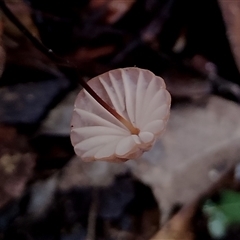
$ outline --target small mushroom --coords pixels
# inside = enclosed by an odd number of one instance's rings
[[[132,67],[127,68],[112,70],[88,81],[91,91],[81,90],[76,99],[74,109],[71,125],[71,141],[74,147],[75,153],[85,161],[103,160],[108,161],[125,161],[129,159],[135,159],[141,156],[143,152],[148,151],[153,145],[156,140],[163,132],[169,117],[171,100],[170,95],[167,90],[163,79],[155,75],[151,72],[147,70]],[[92,90],[94,94],[90,94]]]

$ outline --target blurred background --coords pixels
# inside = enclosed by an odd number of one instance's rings
[[[63,59],[70,61],[79,71],[78,77],[75,70],[53,61],[35,47],[29,39],[9,19],[6,9],[0,13],[0,216],[0,240],[135,240],[218,239],[231,240],[240,239],[240,169],[238,163],[240,159],[240,75],[240,1],[210,0],[58,0],[4,0],[7,6],[22,24],[51,51]],[[81,88],[80,81],[86,81],[97,75],[116,68],[133,66],[148,69],[165,79],[167,87],[172,96],[172,110],[167,130],[151,151],[144,154],[140,159],[119,164],[115,163],[99,162],[85,163],[75,156],[69,139],[70,123],[74,101]]]

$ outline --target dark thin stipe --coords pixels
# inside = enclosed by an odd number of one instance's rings
[[[68,60],[66,60],[56,55],[52,50],[48,48],[38,39],[34,36],[32,34],[17,18],[11,11],[7,6],[4,0],[0,0],[0,7],[9,20],[30,40],[35,47],[50,59],[54,61],[59,66],[63,65],[67,67],[75,69],[78,73],[78,70],[76,66]],[[103,107],[111,114],[126,126],[132,134],[136,134],[140,131],[134,127],[131,122],[130,122],[124,118],[119,114],[104,101],[102,99],[87,83],[80,78],[80,83],[83,88]]]

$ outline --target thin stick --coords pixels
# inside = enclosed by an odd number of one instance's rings
[[[34,36],[32,34],[17,18],[7,6],[4,0],[0,0],[0,8],[1,8],[3,12],[12,23],[28,38],[36,48],[46,55],[49,58],[56,61],[58,60],[59,62],[59,57],[55,55],[52,51],[42,44],[40,40],[39,40]]]
[[[94,188],[92,194],[92,200],[89,212],[88,218],[88,222],[87,233],[86,240],[95,240],[96,230],[96,224],[98,208],[98,202],[99,194],[98,190]]]
[[[72,63],[71,62],[56,55],[52,50],[47,48],[39,39],[32,35],[32,34],[17,18],[7,6],[4,0],[0,0],[0,7],[9,20],[30,40],[35,47],[50,59],[57,63],[59,65],[64,65],[70,68],[76,69],[77,72],[77,67]],[[80,83],[83,88],[103,107],[111,114],[120,121],[123,125],[127,127],[132,134],[137,134],[139,133],[139,129],[135,128],[132,123],[127,120],[119,114],[111,107],[104,101],[101,98],[87,83],[80,78]]]

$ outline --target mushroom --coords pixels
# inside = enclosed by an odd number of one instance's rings
[[[71,124],[71,141],[76,154],[86,161],[102,160],[109,161],[125,161],[129,159],[135,159],[141,156],[143,152],[150,150],[156,140],[163,132],[169,117],[171,100],[170,95],[167,90],[163,79],[155,75],[148,70],[133,67],[120,69],[112,70],[96,77],[88,81],[89,89],[85,89],[81,90],[76,99]]]

